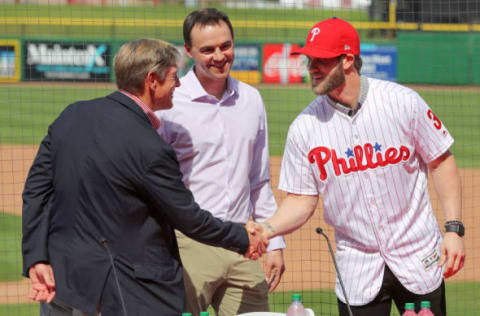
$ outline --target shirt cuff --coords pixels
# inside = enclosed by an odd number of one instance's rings
[[[286,245],[285,240],[283,236],[277,236],[270,239],[269,246],[267,247],[267,251],[269,251],[286,248]]]

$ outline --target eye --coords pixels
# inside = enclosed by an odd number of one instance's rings
[[[214,52],[214,48],[212,47],[203,47],[205,48],[201,48],[200,51],[201,53],[206,54],[210,54]]]
[[[228,43],[224,43],[221,47],[221,50],[224,51],[225,51],[231,48],[232,47],[232,43],[230,42],[226,42]]]

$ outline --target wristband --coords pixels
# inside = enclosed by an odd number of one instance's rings
[[[455,220],[451,220],[453,221],[447,221],[445,224],[445,232],[454,232],[461,237],[463,237],[465,233],[465,230],[464,225],[461,221]]]

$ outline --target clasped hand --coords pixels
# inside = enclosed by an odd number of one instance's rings
[[[259,259],[263,254],[267,252],[267,247],[269,243],[268,236],[264,230],[263,224],[252,222],[254,221],[249,221],[245,226],[248,233],[249,239],[250,244],[248,249],[244,256],[250,259],[255,260]]]

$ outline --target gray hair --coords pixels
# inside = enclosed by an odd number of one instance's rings
[[[114,66],[117,88],[134,94],[143,91],[144,87],[144,81],[149,71],[154,72],[160,77],[160,80],[164,80],[167,72],[171,66],[175,66],[178,60],[178,50],[172,45],[164,41],[155,39],[141,39],[128,42],[121,46],[114,59]]]

